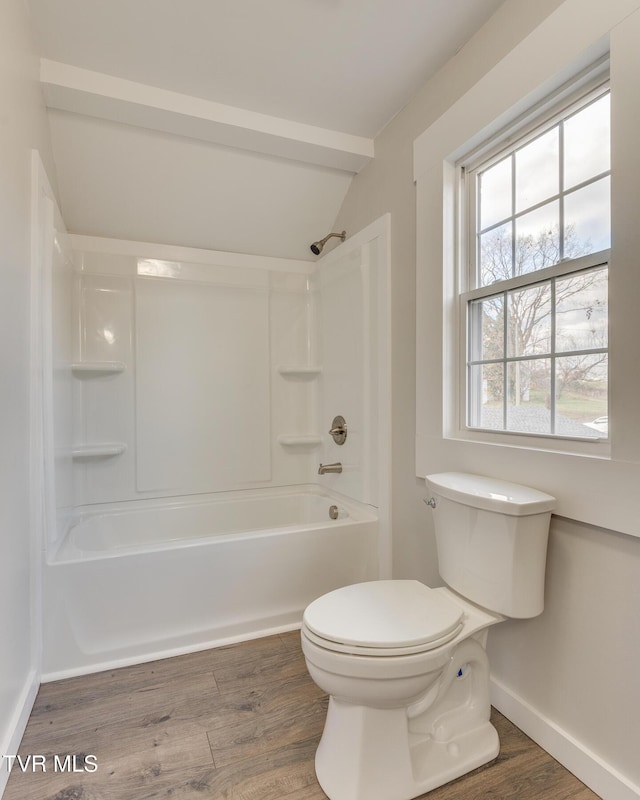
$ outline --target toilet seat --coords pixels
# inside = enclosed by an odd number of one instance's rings
[[[442,646],[456,637],[463,627],[464,610],[444,594],[414,580],[386,580],[351,585],[326,594],[310,604],[305,611],[303,621],[303,636],[318,646],[334,652],[375,657],[400,656],[426,652]]]
[[[368,646],[347,645],[319,637],[303,625],[302,631],[307,640],[325,649],[333,652],[372,657],[393,657],[424,653],[446,644],[457,636],[464,625],[461,621],[459,626],[450,633],[431,643],[404,647],[383,648]]]

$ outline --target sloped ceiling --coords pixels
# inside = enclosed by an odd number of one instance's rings
[[[70,232],[294,258],[312,258],[307,245],[330,230],[353,175],[375,156],[372,142],[379,131],[443,63],[451,57],[500,4],[499,0],[180,0],[28,0],[41,45],[43,85],[47,99],[63,216]]]

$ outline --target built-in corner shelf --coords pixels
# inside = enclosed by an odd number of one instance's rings
[[[283,365],[278,367],[279,374],[285,378],[297,380],[312,380],[318,377],[322,372],[322,367],[315,365]]]
[[[72,456],[74,460],[84,460],[106,458],[120,455],[126,451],[126,444],[119,442],[105,442],[98,443],[79,445],[72,448]]]
[[[276,441],[283,446],[295,448],[316,447],[322,443],[322,438],[318,435],[279,435]]]
[[[96,377],[100,376],[120,373],[125,370],[125,366],[124,362],[118,361],[102,361],[98,362],[82,361],[73,363],[71,366],[73,374],[79,377]]]

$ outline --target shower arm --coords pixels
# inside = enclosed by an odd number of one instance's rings
[[[330,233],[318,242],[316,244],[324,246],[329,239],[333,237],[341,238],[341,241],[344,241],[346,237],[346,231],[342,231],[341,233],[334,232]]]
[[[310,249],[315,255],[319,255],[322,251],[323,247],[330,238],[335,237],[340,238],[343,243],[346,238],[346,231],[342,231],[341,233],[334,232],[330,233],[322,239],[315,242],[310,245]]]

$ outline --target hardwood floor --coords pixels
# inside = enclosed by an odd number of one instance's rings
[[[297,631],[226,647],[43,685],[38,695],[20,750],[22,757],[35,754],[46,756],[46,771],[24,772],[15,764],[3,800],[224,800],[322,800],[325,796],[314,778],[314,756],[325,718],[327,699],[307,675]],[[595,795],[495,710],[492,716],[501,738],[501,752],[496,762],[428,794],[429,800],[547,800],[598,800]],[[75,755],[76,772],[54,770],[54,758],[68,755]],[[98,770],[90,772],[93,762],[88,756],[96,756]]]

